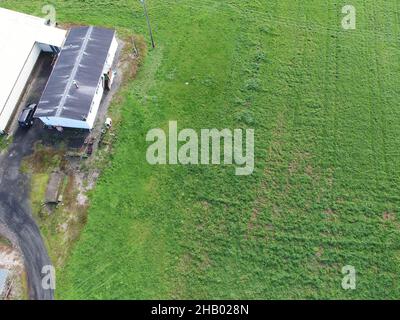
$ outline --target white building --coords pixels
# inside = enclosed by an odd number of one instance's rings
[[[98,110],[109,78],[112,78],[112,66],[118,47],[114,30],[92,27],[77,27],[70,30],[68,34],[38,105],[35,117],[40,119],[46,126],[70,128],[89,129],[93,128]]]
[[[2,74],[0,78],[0,134],[7,130],[10,120],[14,114],[19,101],[30,75],[33,70],[41,51],[52,52],[58,52],[65,39],[66,31],[50,26],[46,25],[46,20],[44,19],[0,8],[0,69]]]

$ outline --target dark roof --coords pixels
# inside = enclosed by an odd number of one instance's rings
[[[95,95],[98,84],[101,77],[108,54],[111,45],[115,34],[114,30],[92,27],[77,27],[70,30],[41,98],[36,112],[34,117],[50,117],[54,116],[78,120],[85,120],[90,110],[92,101]]]

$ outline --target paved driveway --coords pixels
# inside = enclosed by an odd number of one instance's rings
[[[23,157],[29,155],[32,151],[32,146],[30,143],[35,135],[33,130],[26,133],[19,132],[15,138],[13,143],[8,152],[0,156],[0,222],[16,241],[23,254],[28,279],[29,295],[31,299],[53,299],[55,293],[51,290],[44,290],[41,285],[42,281],[42,268],[47,265],[51,265],[40,231],[32,217],[29,201],[29,180],[24,174],[19,171],[20,165]]]
[[[29,295],[31,299],[54,299],[54,292],[51,290],[44,290],[41,285],[43,276],[41,272],[43,267],[51,264],[40,231],[31,214],[29,199],[29,180],[27,176],[19,171],[23,158],[33,153],[34,143],[40,139],[43,131],[38,120],[34,127],[29,130],[16,129],[12,143],[7,151],[3,152],[0,156],[0,228],[6,236],[16,243],[22,251],[24,257],[25,267],[28,279]],[[31,102],[37,102],[46,83],[51,70],[50,65],[52,58],[45,55],[41,57],[32,77],[35,81],[31,81],[26,93],[21,102],[21,106]]]

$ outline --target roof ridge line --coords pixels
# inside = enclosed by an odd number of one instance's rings
[[[66,100],[69,92],[72,86],[81,62],[85,51],[89,42],[90,37],[94,28],[93,26],[90,26],[87,31],[86,35],[78,56],[76,60],[76,62],[72,71],[65,89],[64,92],[62,99],[61,99],[59,104],[57,107],[57,113],[56,111],[55,117],[59,117],[61,114],[65,105]]]

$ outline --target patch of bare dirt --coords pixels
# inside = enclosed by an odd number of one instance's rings
[[[390,212],[384,212],[383,215],[383,219],[386,221],[395,221],[396,217],[394,213]]]

